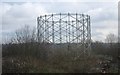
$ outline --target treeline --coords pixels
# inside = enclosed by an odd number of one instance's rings
[[[43,56],[43,57],[47,56],[47,53],[49,53],[49,49],[51,49],[50,45],[51,46],[49,43],[39,43],[35,42],[33,43],[24,43],[14,44],[16,43],[12,44],[3,44],[2,46],[2,50],[3,54],[2,52],[3,57],[9,56],[7,57],[12,56],[17,56],[15,55],[20,56],[30,56],[28,55],[38,57]],[[96,41],[98,42],[93,42],[91,45],[91,50],[93,54],[108,55],[112,56],[113,57],[118,57],[119,53],[120,53],[118,49],[118,43],[106,43],[100,42]]]
[[[33,43],[20,43],[18,44],[6,44],[2,45],[2,56],[5,57],[13,57],[17,56],[24,57],[29,57],[30,56],[39,58],[42,57],[46,57],[46,52],[47,54],[46,50],[50,49],[48,48],[50,47],[45,44]]]
[[[91,46],[92,50],[93,53],[103,55],[107,55],[117,58],[119,56],[120,52],[118,49],[118,43],[106,43],[100,42],[96,41],[98,42],[93,42]]]

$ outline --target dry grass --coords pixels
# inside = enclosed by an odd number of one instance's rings
[[[91,72],[91,68],[95,67],[95,66],[97,62],[97,58],[93,56],[89,57],[85,57],[85,58],[84,60],[82,56],[76,59],[76,60],[66,56],[67,57],[57,55],[57,56],[54,57],[48,60],[42,60],[37,58],[29,57],[23,57],[25,58],[17,57],[12,57],[3,59],[3,72],[12,73],[16,72],[17,73],[21,72],[23,73],[27,73],[25,72],[30,73],[76,73]]]

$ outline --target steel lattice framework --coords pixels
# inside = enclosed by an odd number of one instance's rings
[[[38,38],[38,42],[45,42],[54,44],[59,43],[59,44],[66,43],[69,45],[72,44],[76,44],[76,47],[81,47],[83,48],[83,52],[86,53],[86,52],[88,53],[90,49],[91,45],[91,32],[90,21],[90,17],[91,16],[82,14],[74,13],[60,13],[58,14],[44,15],[37,18],[37,22]]]

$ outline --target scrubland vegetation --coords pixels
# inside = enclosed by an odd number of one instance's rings
[[[85,54],[78,55],[80,54],[76,51],[79,51],[80,49],[73,51],[75,50],[66,50],[59,48],[56,50],[55,51],[52,47],[51,49],[51,44],[46,42],[38,43],[36,33],[34,29],[32,31],[29,27],[25,27],[15,32],[16,36],[17,37],[12,38],[10,43],[4,44],[2,44],[2,66],[2,72],[5,73],[100,73],[100,69],[101,67],[99,64],[99,62],[104,61],[111,59],[112,59],[111,64],[111,66],[107,72],[110,73],[118,73],[119,67],[118,69],[118,64],[120,61],[118,57],[120,52],[118,50],[118,43],[111,42],[110,38],[109,40],[110,35],[106,40],[110,42],[104,43],[99,41],[93,42],[91,44],[91,54],[90,56],[86,56]]]

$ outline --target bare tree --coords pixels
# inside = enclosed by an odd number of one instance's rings
[[[36,29],[35,28],[31,29],[28,25],[26,25],[20,29],[16,30],[14,39],[11,40],[14,41],[16,43],[23,43],[36,42],[36,30],[35,32]]]
[[[115,34],[109,33],[106,37],[105,41],[108,43],[116,43],[117,41],[117,36],[113,35]]]

